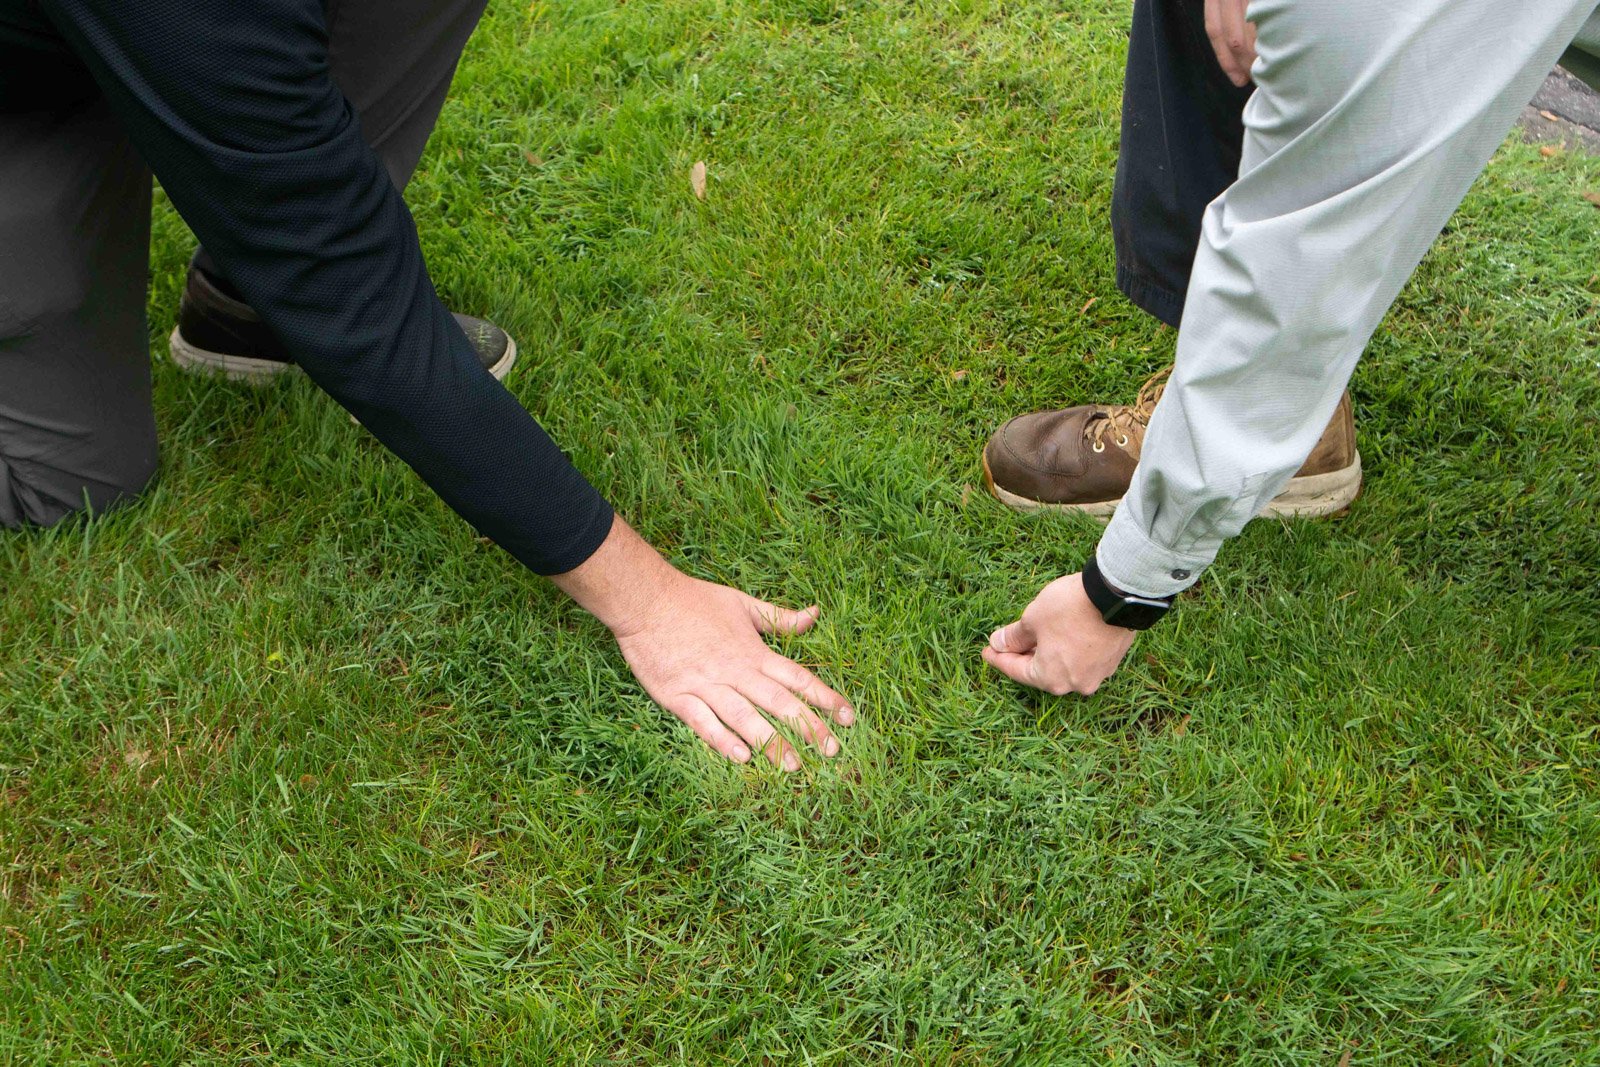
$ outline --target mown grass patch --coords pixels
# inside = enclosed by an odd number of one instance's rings
[[[439,286],[453,305],[510,328],[524,351],[510,384],[626,515],[687,570],[825,612],[817,632],[786,644],[862,710],[841,757],[792,777],[722,764],[635,688],[603,629],[486,545],[305,381],[255,390],[188,378],[157,358],[164,473],[146,502],[100,521],[0,540],[0,1055],[12,1062],[282,1062],[1339,1063],[1597,1063],[1600,987],[1600,608],[1600,368],[1594,160],[1507,144],[1391,314],[1353,384],[1369,486],[1347,519],[1325,524],[1257,524],[1093,701],[1022,692],[981,665],[978,643],[1093,545],[1094,524],[1014,515],[982,495],[976,456],[989,431],[1018,411],[1131,394],[1173,341],[1114,292],[1107,221],[1127,11],[1113,2],[896,4],[791,0],[607,4],[492,5],[409,197]],[[152,351],[163,350],[190,238],[162,206],[154,251]],[[703,158],[709,193],[693,197],[687,173]]]

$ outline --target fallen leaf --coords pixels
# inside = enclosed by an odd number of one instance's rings
[[[952,372],[952,379],[956,381],[960,381],[964,379],[968,376],[968,371],[964,369],[960,369]]]
[[[1600,208],[1600,192],[1588,191],[1582,194],[1585,199],[1598,208]]]
[[[690,185],[695,196],[702,201],[706,198],[707,190],[707,164],[702,160],[694,162],[690,172]]]
[[[1549,110],[1542,109],[1538,113],[1546,119],[1552,121],[1560,121],[1560,116]]]
[[[1546,158],[1551,158],[1559,154],[1559,150],[1556,146],[1546,145],[1540,148],[1540,155]]]
[[[527,162],[534,167],[542,167],[544,163],[543,159],[528,149],[523,149],[522,153]]]
[[[1353,1054],[1354,1048],[1347,1048],[1338,1062],[1338,1067],[1349,1067]]]
[[[1098,300],[1098,296],[1092,296],[1084,303],[1080,309],[1080,314],[1086,313]]]
[[[1174,735],[1181,737],[1186,735],[1188,731],[1188,724],[1192,717],[1186,714],[1174,725],[1173,730]]]

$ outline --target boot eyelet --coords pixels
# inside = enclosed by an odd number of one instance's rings
[[[1096,453],[1102,453],[1105,449],[1104,441],[1097,441],[1092,447],[1092,451]]]
[[[1125,435],[1120,435],[1117,443],[1119,447],[1124,448],[1128,446],[1129,442],[1129,438]]]

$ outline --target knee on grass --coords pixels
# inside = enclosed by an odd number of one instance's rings
[[[146,448],[131,448],[101,458],[86,470],[64,470],[33,461],[0,455],[0,528],[50,527],[78,514],[97,515],[135,501],[153,481],[157,471],[157,450],[153,439]]]

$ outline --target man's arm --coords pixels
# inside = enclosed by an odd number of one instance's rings
[[[734,614],[732,589],[685,598],[693,584],[637,539],[515,399],[481,367],[468,341],[432,289],[408,209],[360,134],[355,113],[330,78],[322,0],[146,0],[43,0],[43,9],[85,63],[175,205],[223,270],[303,369],[413,469],[456,511],[537,573],[550,575],[613,628],[631,660],[648,658],[652,670],[635,669],[655,697],[714,686],[720,719],[778,762],[794,761],[754,708],[795,725],[825,751],[838,746],[796,692],[841,721],[848,719],[843,699],[761,643],[755,613]],[[619,609],[618,589],[681,610],[673,628],[650,625],[648,613]],[[740,752],[682,700],[668,706],[725,753]],[[741,653],[723,657],[703,636],[708,627]]]
[[[1399,6],[1379,0],[1256,0],[1248,10],[1257,25],[1256,92],[1248,102],[1241,176],[1206,212],[1179,336],[1175,371],[1151,421],[1131,486],[1096,550],[1099,569],[1111,586],[1146,597],[1169,597],[1192,584],[1217,553],[1291,478],[1319,437],[1366,342],[1431,243],[1592,7],[1592,0],[1537,0],[1510,6],[1494,0],[1429,0]],[[1030,631],[1051,635],[1006,673],[1045,687],[1090,692],[1108,673],[1105,638],[1083,622],[1081,588],[1037,609]],[[1009,628],[997,632],[997,651],[1010,639]]]
[[[89,68],[135,144],[202,243],[307,374],[357,417],[469,522],[539,574],[570,570],[595,550],[610,529],[610,508],[513,397],[479,367],[469,343],[433,290],[407,207],[362,137],[355,113],[330,78],[322,7],[318,0],[184,0],[158,0],[132,5],[107,0],[45,0],[44,9]]]

